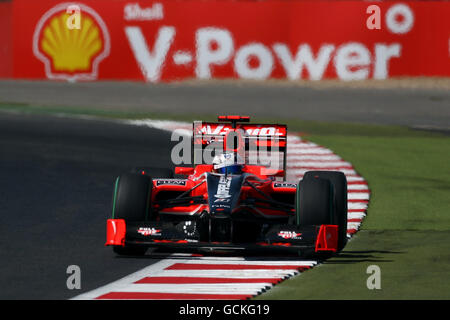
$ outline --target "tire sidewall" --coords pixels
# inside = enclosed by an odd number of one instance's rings
[[[313,179],[303,179],[298,183],[296,197],[296,224],[299,226],[332,224],[334,203],[333,198],[333,190],[331,182],[327,179],[315,178]]]
[[[150,219],[151,209],[151,201],[152,181],[151,177],[144,175],[129,173],[118,177],[116,181],[114,194],[112,215],[114,219],[123,219],[126,221],[144,221]]]
[[[344,173],[337,171],[310,171],[305,173],[304,179],[311,179],[316,176],[324,179],[328,179],[332,183],[334,190],[334,194],[335,210],[333,219],[332,223],[338,225],[338,251],[341,251],[345,245],[347,241],[347,231],[348,209],[348,195],[347,180]]]

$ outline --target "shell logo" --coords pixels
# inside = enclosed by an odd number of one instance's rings
[[[36,26],[33,38],[33,52],[37,58],[44,63],[46,76],[50,79],[74,81],[79,80],[95,80],[98,75],[98,66],[101,61],[109,55],[110,49],[110,37],[106,25],[100,16],[91,8],[85,5],[78,3],[62,3],[47,11],[41,18]],[[80,7],[80,24],[79,29],[75,28],[68,28],[67,23],[70,14],[66,12],[67,7],[74,5]]]

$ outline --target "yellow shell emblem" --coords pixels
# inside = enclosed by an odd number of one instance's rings
[[[90,70],[92,58],[101,51],[102,45],[102,41],[100,37],[100,30],[90,17],[84,16],[81,20],[80,29],[69,29],[66,24],[70,14],[62,13],[52,19],[48,25],[43,30],[43,35],[41,39],[41,47],[43,52],[53,59],[53,67],[55,71],[64,71],[73,72],[77,70],[82,71]]]
[[[60,5],[48,11],[42,18],[37,25],[35,32],[33,49],[35,54],[45,65],[47,77],[53,79],[62,79],[71,80],[82,79],[91,80],[97,78],[97,71],[98,63],[106,57],[109,53],[109,36],[106,27],[98,14],[90,8],[86,6],[82,6],[80,12],[80,25],[76,28],[69,28],[68,21],[71,15],[66,13],[65,6]]]

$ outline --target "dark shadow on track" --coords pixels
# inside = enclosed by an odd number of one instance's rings
[[[380,251],[375,250],[359,251],[346,251],[344,248],[344,251],[332,257],[334,259],[324,261],[325,264],[346,264],[366,262],[391,262],[395,261],[391,259],[385,259],[386,255],[395,254],[405,254],[405,251],[388,251],[384,250]]]

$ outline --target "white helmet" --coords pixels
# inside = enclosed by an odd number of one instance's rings
[[[217,172],[225,174],[225,173],[232,174],[242,173],[243,162],[241,157],[237,154],[236,154],[229,152],[225,152],[223,153],[215,156],[212,162],[216,171]]]

